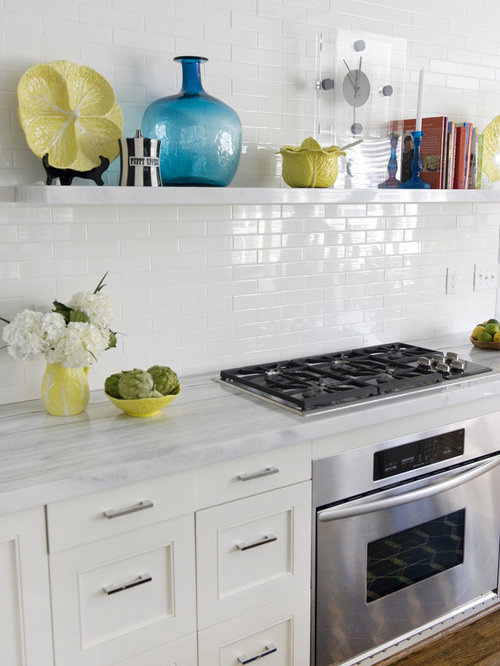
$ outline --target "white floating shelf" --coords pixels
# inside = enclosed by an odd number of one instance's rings
[[[373,203],[500,202],[500,190],[415,190],[401,189],[387,190],[369,189],[297,188],[227,187],[223,188],[211,187],[141,187],[99,186],[72,186],[21,185],[1,188],[0,201],[14,203],[27,204],[76,206],[81,205],[127,205],[206,205],[237,204],[243,205],[262,204],[340,204],[353,203],[366,204]]]

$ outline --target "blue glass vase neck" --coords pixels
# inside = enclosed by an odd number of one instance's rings
[[[187,95],[196,95],[205,92],[202,85],[201,80],[200,61],[193,59],[185,59],[180,60],[182,67],[182,86],[180,94]]]

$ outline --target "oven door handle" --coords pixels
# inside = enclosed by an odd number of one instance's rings
[[[370,501],[349,507],[343,505],[322,510],[317,515],[319,521],[324,522],[362,515],[402,505],[438,494],[461,485],[478,477],[492,470],[500,464],[500,456],[495,456],[495,458],[485,463],[475,464],[459,474],[434,484],[420,488],[401,494],[374,501]]]

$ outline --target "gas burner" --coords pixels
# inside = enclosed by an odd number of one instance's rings
[[[304,357],[290,360],[220,371],[221,380],[279,405],[288,407],[297,412],[304,414],[361,401],[374,400],[390,393],[407,393],[435,385],[457,381],[492,369],[463,360],[454,352],[445,353],[408,344],[397,342],[387,344]]]

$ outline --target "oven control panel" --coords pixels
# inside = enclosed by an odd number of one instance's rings
[[[459,456],[464,453],[464,428],[412,442],[388,449],[375,452],[374,457],[374,464],[373,477],[375,481],[427,466]]]

